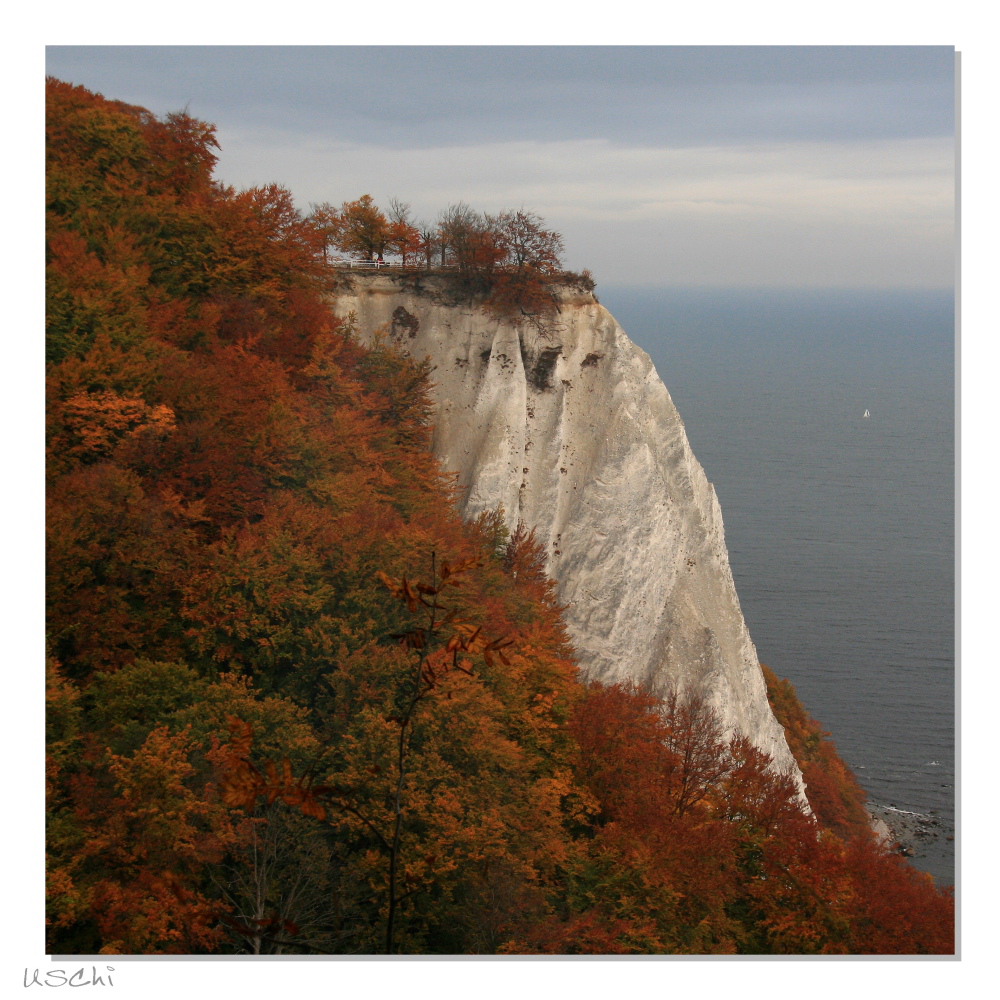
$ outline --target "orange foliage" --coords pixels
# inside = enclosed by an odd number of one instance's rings
[[[839,756],[834,745],[816,721],[809,716],[799,701],[794,688],[788,680],[780,679],[766,666],[762,665],[769,701],[776,717],[783,726],[789,746],[802,772],[810,805],[820,823],[842,836],[871,836],[870,818],[865,807],[867,797],[854,776]]]
[[[170,733],[166,727],[157,727],[133,756],[110,754],[106,760],[110,787],[81,786],[76,818],[89,832],[80,857],[108,872],[89,887],[89,904],[102,939],[101,953],[183,953],[213,948],[222,941],[217,905],[194,885],[206,866],[220,860],[235,837],[228,814],[209,787],[191,786],[196,770],[189,758],[192,747],[187,733]]]
[[[274,185],[237,192],[214,182],[215,129],[182,113],[161,118],[53,79],[47,86],[47,260],[48,755],[47,759],[49,950],[56,952],[347,952],[516,953],[945,952],[952,946],[953,902],[870,839],[823,833],[797,809],[790,784],[754,746],[727,738],[703,703],[580,683],[541,545],[524,525],[508,536],[501,510],[465,526],[455,514],[454,487],[430,456],[429,370],[380,342],[364,348],[330,312],[324,252],[335,219],[299,216],[287,191]],[[502,309],[543,310],[562,244],[530,214],[484,228],[473,212],[455,209],[447,245],[461,275]],[[811,721],[788,709],[789,740],[800,749],[816,814],[833,830],[853,830],[855,793]],[[380,237],[413,254],[414,234],[401,211]]]

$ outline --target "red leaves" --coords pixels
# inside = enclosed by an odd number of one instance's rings
[[[668,699],[664,707],[645,693],[592,686],[572,722],[582,752],[581,768],[601,802],[604,823],[597,842],[615,846],[632,865],[641,865],[649,880],[678,894],[668,938],[684,951],[742,950],[788,954],[827,953],[950,953],[953,949],[953,902],[927,879],[879,847],[871,834],[844,840],[820,829],[799,807],[795,785],[789,777],[774,772],[770,757],[741,736],[724,743],[709,713],[699,703]]]
[[[418,581],[411,583],[405,574],[397,581],[379,569],[375,574],[398,600],[407,605],[409,611],[416,612],[420,605],[430,608],[441,607],[436,601],[429,601],[425,598],[436,596],[442,592],[445,586],[455,586],[461,582],[459,578],[481,564],[481,559],[469,558],[452,565],[444,560],[436,571],[438,582],[429,584]]]
[[[504,653],[504,649],[514,646],[514,640],[502,637],[485,643],[482,648],[482,655],[490,667],[495,667],[494,653],[504,665],[509,666],[511,662]]]
[[[838,754],[834,745],[816,721],[810,717],[800,702],[790,681],[778,678],[767,666],[762,665],[769,701],[777,719],[784,728],[789,747],[802,772],[810,805],[819,822],[842,837],[871,836],[870,823],[865,804],[867,796]]]
[[[422,595],[428,592],[436,595],[436,590],[429,588],[420,589],[422,585],[415,588],[411,586],[405,575],[398,583],[390,578],[380,570],[376,573],[379,578],[396,598],[407,605],[408,610],[415,612],[421,604],[431,606]]]
[[[326,818],[326,809],[320,800],[320,794],[327,789],[317,788],[307,776],[295,777],[290,760],[285,758],[278,762],[268,761],[261,770],[249,760],[253,738],[251,726],[236,719],[230,719],[232,734],[222,788],[223,800],[229,807],[251,809],[262,796],[269,803],[280,801],[299,810],[305,815],[322,820]]]
[[[481,560],[473,558],[452,565],[444,561],[436,574],[436,582],[432,584],[409,580],[405,574],[398,581],[379,570],[377,576],[396,598],[413,614],[422,607],[428,610],[427,621],[422,626],[391,636],[405,648],[423,654],[425,661],[420,675],[429,688],[435,687],[438,673],[451,668],[471,674],[470,670],[460,658],[460,654],[480,654],[492,669],[498,660],[509,667],[510,662],[504,651],[513,645],[514,639],[505,637],[489,640],[482,635],[482,626],[456,619],[457,609],[440,603],[439,598],[446,587],[459,585],[462,575],[481,564]],[[446,628],[452,631],[438,649],[430,653],[432,638]]]

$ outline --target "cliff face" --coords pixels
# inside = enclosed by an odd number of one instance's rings
[[[339,315],[355,314],[359,337],[369,339],[380,329],[412,355],[432,359],[436,413],[434,449],[446,468],[458,474],[467,518],[502,503],[511,529],[522,519],[547,547],[549,573],[555,580],[585,676],[607,682],[631,679],[649,684],[655,692],[701,693],[731,730],[742,733],[774,757],[779,769],[799,775],[782,730],[770,711],[756,653],[742,615],[731,574],[717,495],[691,450],[680,417],[651,362],[590,293],[561,290],[558,315],[541,327],[498,320],[477,307],[449,304],[432,278],[423,279],[419,291],[384,273],[352,275],[335,303]]]

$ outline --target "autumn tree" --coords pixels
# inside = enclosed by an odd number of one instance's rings
[[[871,820],[866,808],[866,794],[838,753],[829,736],[803,707],[790,681],[779,678],[766,665],[762,665],[768,699],[775,716],[784,728],[789,747],[802,772],[810,807],[823,825],[843,837],[872,835]]]
[[[532,886],[552,861],[544,859],[566,835],[564,819],[572,813],[573,788],[568,771],[551,771],[514,732],[549,721],[558,703],[555,690],[534,699],[521,687],[526,712],[516,719],[500,677],[506,673],[518,676],[529,663],[513,652],[511,639],[495,638],[457,613],[462,606],[447,597],[473,563],[453,567],[443,562],[427,583],[405,577],[383,581],[414,617],[411,626],[395,635],[396,652],[368,650],[356,659],[370,680],[374,671],[391,679],[375,702],[353,715],[336,773],[309,782],[281,765],[269,771],[251,766],[245,756],[249,743],[234,758],[226,799],[247,808],[260,796],[295,804],[308,814],[326,818],[334,828],[371,845],[356,873],[378,893],[383,950],[391,954],[401,947],[448,951],[461,937],[457,928],[466,926],[464,951],[471,935],[494,950],[525,906],[538,907],[542,901]],[[504,898],[520,912],[490,913],[491,901]],[[334,683],[343,697],[347,697],[345,676]],[[530,668],[519,684],[530,683]]]
[[[436,254],[440,253],[442,262],[444,258],[444,251],[441,246],[439,229],[433,224],[424,220],[417,223],[416,227],[419,235],[418,252],[425,267],[429,270],[434,263]]]
[[[375,203],[371,195],[366,194],[354,201],[344,202],[338,210],[328,203],[324,203],[314,208],[312,218],[325,234],[329,243],[342,252],[362,260],[373,260],[385,251],[392,238],[392,225],[389,219]]]
[[[406,266],[409,259],[421,253],[423,246],[423,237],[419,227],[412,218],[410,206],[396,198],[390,199],[388,214],[389,230],[387,245],[389,251],[400,256],[402,265]]]
[[[732,764],[721,726],[715,713],[698,694],[683,697],[674,689],[664,701],[661,709],[665,730],[665,747],[674,755],[665,772],[668,798],[676,815],[681,816],[698,806],[731,771]]]
[[[598,833],[591,847],[600,853],[582,869],[587,872],[596,860],[629,872],[634,888],[627,907],[610,909],[592,887],[592,906],[616,920],[645,921],[647,941],[656,942],[633,950],[726,952],[734,950],[724,906],[732,891],[731,861],[732,843],[725,826],[709,823],[710,812],[695,809],[694,797],[685,792],[713,781],[718,761],[711,762],[711,775],[696,773],[703,761],[694,754],[687,760],[668,744],[687,746],[693,739],[683,732],[677,712],[670,729],[657,697],[635,687],[590,685],[585,698],[577,706],[570,724],[580,746],[582,771],[600,806]],[[691,725],[698,715],[686,713],[683,721]]]
[[[503,256],[503,263],[521,277],[532,271],[544,274],[552,274],[561,269],[561,258],[564,251],[563,239],[557,232],[544,228],[544,220],[537,214],[520,209],[516,211],[503,211],[493,222]]]
[[[451,205],[440,214],[437,224],[437,230],[441,253],[441,263],[450,263],[456,266],[461,272],[468,273],[474,269],[476,253],[485,227],[484,219],[480,214],[463,201]]]

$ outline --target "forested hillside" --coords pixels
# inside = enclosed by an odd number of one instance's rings
[[[429,454],[428,371],[383,344],[363,348],[329,310],[328,220],[303,217],[280,185],[236,191],[214,180],[214,127],[179,113],[163,119],[59,81],[47,81],[47,950],[56,953],[946,953],[953,950],[952,897],[849,821],[822,824],[799,811],[791,782],[770,772],[766,756],[741,739],[728,740],[704,706],[581,684],[539,548],[528,529],[508,536],[499,513],[465,525],[456,515],[450,483]]]

